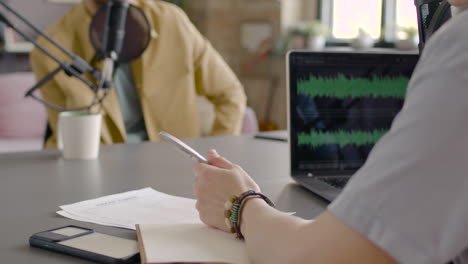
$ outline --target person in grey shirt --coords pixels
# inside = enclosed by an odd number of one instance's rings
[[[437,31],[427,43],[409,85],[404,106],[394,121],[390,130],[375,146],[364,166],[356,173],[338,198],[314,222],[281,213],[269,206],[261,199],[250,199],[242,205],[240,231],[244,237],[252,263],[402,263],[419,264],[468,263],[468,51],[468,11],[462,11],[468,4],[468,0],[449,0],[457,14]],[[196,176],[194,191],[201,220],[209,226],[226,231],[231,231],[225,223],[224,206],[233,207],[226,201],[249,190],[260,191],[258,185],[238,166],[226,160],[212,150],[207,153],[210,165],[196,164],[194,168]]]

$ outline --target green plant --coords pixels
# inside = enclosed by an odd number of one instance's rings
[[[307,37],[314,36],[326,36],[329,34],[329,30],[327,26],[324,25],[324,24],[317,20],[312,20],[314,21],[306,21],[300,22],[291,27],[290,26],[289,33],[291,35],[299,35]]]
[[[329,34],[329,30],[328,27],[319,21],[318,20],[314,20],[305,23],[306,35],[309,36],[326,36]]]
[[[289,28],[288,32],[290,36],[307,36],[308,34],[306,26],[304,23],[297,23]]]
[[[415,27],[401,27],[400,29],[405,35],[407,39],[409,39],[413,38],[418,35],[418,29]]]

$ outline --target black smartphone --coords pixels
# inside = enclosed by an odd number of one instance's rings
[[[137,241],[95,232],[94,230],[77,226],[71,225],[36,233],[29,238],[29,242],[30,246],[44,249],[92,261],[97,263],[110,264],[117,264],[138,263],[140,259]]]

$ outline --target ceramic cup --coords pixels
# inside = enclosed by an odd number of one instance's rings
[[[100,143],[100,138],[102,115],[99,113],[71,112],[61,112],[58,121],[58,147],[62,152],[64,158],[74,160],[89,160],[98,158]]]

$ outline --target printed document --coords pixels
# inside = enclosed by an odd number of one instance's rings
[[[65,217],[80,221],[90,222],[97,224],[126,228],[135,230],[135,224],[201,224],[198,213],[195,207],[196,200],[182,197],[174,196],[157,191],[151,188],[146,188],[138,190],[101,197],[96,199],[84,201],[59,207],[63,210],[56,212]]]

